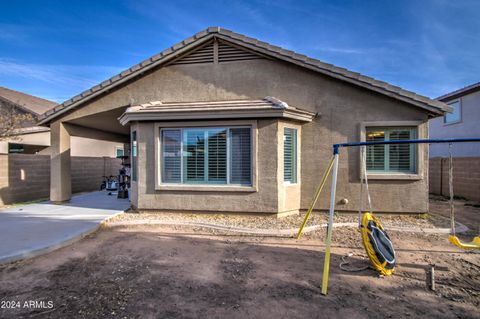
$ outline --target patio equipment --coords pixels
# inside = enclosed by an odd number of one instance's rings
[[[461,139],[431,139],[409,140],[371,141],[373,142],[356,142],[337,144],[333,144],[333,162],[332,181],[330,197],[330,202],[329,215],[327,229],[326,247],[325,252],[322,286],[321,293],[327,295],[330,260],[332,239],[333,227],[333,222],[335,207],[336,188],[338,171],[339,158],[340,148],[345,147],[357,147],[373,145],[400,144],[419,144],[442,143],[478,142],[480,142],[480,138],[465,138]],[[456,237],[454,233],[450,236],[453,243],[460,247],[475,246],[472,248],[477,248],[478,237],[477,236],[471,244],[462,244]],[[454,224],[452,229],[454,232]]]
[[[455,223],[455,211],[454,204],[453,199],[454,201],[453,182],[453,160],[451,148],[453,143],[449,143],[449,192],[450,198],[449,202],[450,206],[451,231],[449,238],[449,241],[453,244],[463,249],[480,249],[480,236],[474,237],[472,241],[468,243],[464,243],[460,241],[460,239],[456,236]]]
[[[102,176],[103,178],[102,185],[101,183],[100,190],[115,191],[118,189],[118,183],[115,177],[116,176],[111,175],[109,176]]]
[[[388,235],[380,222],[373,214],[370,192],[369,192],[367,171],[365,150],[366,146],[360,146],[361,171],[359,208],[358,213],[358,226],[361,232],[363,245],[372,265],[381,275],[388,276],[393,274],[395,265],[395,251],[392,243]],[[368,211],[363,214],[363,185],[365,185],[367,195]]]

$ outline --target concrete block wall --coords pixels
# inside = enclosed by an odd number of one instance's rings
[[[103,180],[103,176],[118,175],[121,165],[121,161],[115,158],[101,157],[71,157],[72,192],[75,193],[95,190],[99,190],[101,184]]]
[[[458,157],[453,159],[453,191],[454,195],[466,198],[475,201],[480,201],[480,157]],[[429,170],[429,189],[430,193],[449,196],[449,170],[449,159],[437,157],[430,159]]]
[[[1,161],[2,181],[0,188],[0,204],[8,204],[28,201],[45,198],[49,198],[50,172],[50,156],[43,155],[23,154],[0,154]]]
[[[8,182],[9,178],[8,173],[8,156],[5,154],[0,154],[0,197],[2,197],[1,193],[4,188],[8,186]],[[0,205],[2,203],[1,199],[0,201]]]
[[[50,194],[50,155],[20,154],[0,154],[0,205],[43,199],[48,199]],[[72,157],[72,191],[75,193],[87,191],[99,190],[103,175],[117,175],[120,168],[121,161],[115,158],[101,157]]]

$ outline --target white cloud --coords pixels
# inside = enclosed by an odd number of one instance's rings
[[[335,53],[346,54],[364,54],[368,53],[369,50],[353,48],[327,47],[318,47],[314,50],[325,52]]]
[[[24,63],[16,60],[0,58],[0,82],[17,83],[23,87],[29,87],[28,92],[32,94],[35,92],[38,95],[59,102],[69,98],[83,91],[124,70],[122,67],[89,65],[72,65],[38,64]]]
[[[108,66],[74,65],[60,65],[38,64],[31,64],[18,62],[14,60],[0,58],[0,75],[20,77],[37,80],[54,84],[59,84],[83,87],[96,85],[95,84],[102,79],[98,79],[98,74],[108,74],[113,75],[123,70],[124,68]]]

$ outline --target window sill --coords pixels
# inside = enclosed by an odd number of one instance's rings
[[[369,173],[367,174],[368,180],[422,180],[423,178],[420,174],[416,174],[398,173]]]
[[[298,182],[292,183],[288,182],[284,182],[284,186],[287,187],[294,186],[298,186],[299,184]]]
[[[168,185],[162,184],[164,185],[157,185],[155,190],[162,191],[188,191],[209,192],[257,192],[257,188],[253,186],[247,186],[225,185]]]

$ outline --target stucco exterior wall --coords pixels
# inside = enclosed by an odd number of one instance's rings
[[[295,212],[301,209],[301,186],[302,178],[301,174],[302,152],[302,133],[301,126],[302,125],[284,121],[279,121],[277,133],[278,147],[278,166],[277,173],[278,177],[277,179],[279,196],[278,197],[278,202],[279,212],[283,213],[286,212]],[[297,157],[297,183],[293,184],[286,184],[284,180],[284,128],[293,128],[297,130],[297,148],[298,152]]]
[[[98,140],[87,138],[82,137],[72,136],[71,147],[72,156],[95,157],[116,157],[116,148],[120,148],[123,149],[123,144],[121,143],[108,141]]]
[[[256,190],[248,188],[245,190],[231,189],[227,186],[220,190],[208,190],[209,187],[187,186],[188,190],[170,189],[166,188],[159,190],[156,182],[155,175],[158,168],[158,161],[155,153],[158,149],[155,142],[157,126],[152,123],[139,123],[130,128],[137,131],[138,147],[138,182],[132,184],[133,190],[132,194],[136,194],[137,202],[131,202],[140,209],[186,211],[195,210],[209,212],[254,212],[277,213],[279,209],[278,204],[277,172],[278,168],[278,161],[277,120],[260,120],[255,122],[255,126],[252,130],[252,134],[256,140],[256,153],[252,156],[256,159],[255,178],[256,182],[253,186]],[[227,121],[220,121],[218,125],[232,125]]]
[[[461,105],[461,121],[457,123],[445,124],[443,117],[434,118],[429,121],[430,131],[430,138],[459,138],[480,137],[480,91],[477,91],[446,103],[459,100]],[[454,157],[480,157],[480,143],[457,143],[452,145],[452,153]],[[432,144],[430,147],[430,157],[447,157],[449,156],[447,144]]]
[[[129,105],[148,102],[153,100],[170,101],[203,101],[241,99],[256,99],[268,96],[274,96],[296,107],[320,114],[312,123],[302,125],[300,190],[292,189],[285,193],[285,202],[282,206],[276,193],[281,190],[278,180],[278,156],[272,157],[272,147],[278,132],[275,121],[258,120],[258,150],[259,192],[250,194],[232,194],[221,192],[200,193],[178,192],[155,192],[152,172],[155,165],[154,134],[153,123],[139,123],[139,162],[138,207],[162,209],[200,210],[274,212],[295,207],[299,200],[301,209],[306,209],[331,155],[331,144],[360,140],[360,124],[365,121],[420,121],[427,124],[427,114],[420,109],[396,100],[284,62],[265,60],[252,60],[217,64],[180,65],[164,67],[114,91],[65,116],[65,121]],[[426,173],[417,180],[370,180],[374,210],[389,212],[424,212],[428,210],[428,182]],[[349,205],[339,206],[338,210],[356,210],[358,206],[359,176],[359,157],[357,149],[348,149],[341,152],[337,198],[349,198]],[[329,185],[316,208],[326,210]],[[428,173],[427,151],[419,155]],[[422,123],[420,129],[427,135],[427,125]]]
[[[19,135],[14,138],[0,140],[0,154],[8,154],[8,149],[9,151],[8,144],[10,143],[14,143],[32,145],[46,146],[47,148],[50,144],[50,132],[38,132],[34,133]]]
[[[116,147],[124,149],[122,143],[86,138],[83,137],[71,136],[71,155],[74,156],[97,157],[116,157]],[[51,151],[50,147],[50,132],[39,132],[37,133],[23,134],[14,139],[4,140],[0,141],[0,154],[8,154],[8,144],[12,143],[47,146],[48,147],[39,152],[40,155],[49,155]]]

